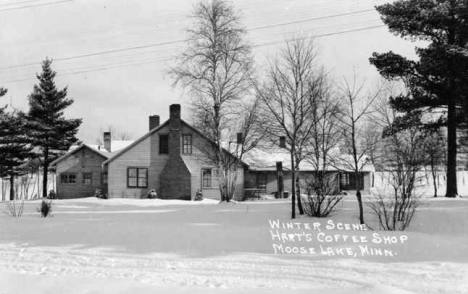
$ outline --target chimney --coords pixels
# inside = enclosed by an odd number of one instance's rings
[[[111,152],[111,133],[109,132],[104,132],[103,136],[104,148],[109,152]]]
[[[169,138],[169,155],[179,155],[181,150],[181,145],[180,147],[181,141],[181,104],[171,104],[170,108],[169,131],[170,129]]]
[[[181,108],[180,104],[172,104],[170,107],[169,130],[169,157],[160,175],[160,192],[159,194],[162,199],[183,199],[190,200],[192,195],[191,186],[191,174],[181,155]]]
[[[159,126],[160,122],[160,118],[159,115],[152,115],[150,116],[149,117],[149,129],[150,131],[155,128]]]

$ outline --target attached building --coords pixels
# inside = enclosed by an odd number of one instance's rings
[[[106,194],[107,184],[106,174],[102,172],[102,163],[113,155],[113,150],[117,151],[129,145],[133,141],[121,141],[111,140],[111,132],[105,132],[103,138],[104,146],[86,144],[82,144],[77,146],[71,146],[69,151],[62,156],[51,162],[51,166],[56,168],[56,187],[57,198],[62,199],[81,198],[94,196],[97,189],[99,189]]]

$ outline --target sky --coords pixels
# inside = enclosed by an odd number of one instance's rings
[[[175,56],[183,50],[187,36],[184,30],[190,26],[189,16],[196,1],[184,0],[171,1],[161,0],[0,0],[0,87],[8,88],[8,94],[0,100],[0,105],[9,104],[15,108],[27,111],[28,107],[28,97],[37,81],[35,75],[41,71],[41,62],[47,57],[54,60],[52,67],[57,73],[56,84],[60,89],[68,85],[68,97],[75,101],[65,112],[66,118],[83,118],[78,134],[79,139],[92,145],[108,126],[130,135],[133,140],[148,132],[148,117],[155,114],[160,115],[162,122],[168,118],[169,104],[182,104],[182,118],[190,121],[188,109],[190,96],[180,88],[174,88],[167,71],[174,63]],[[259,69],[265,68],[266,61],[273,59],[286,39],[293,35],[314,36],[321,63],[338,84],[345,77],[351,80],[355,72],[361,81],[372,87],[379,81],[378,73],[368,60],[373,52],[393,51],[413,58],[415,44],[390,34],[373,7],[388,2],[384,0],[236,0],[231,2],[240,14]]]

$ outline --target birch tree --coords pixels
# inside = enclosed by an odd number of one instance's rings
[[[209,146],[206,154],[218,168],[220,178],[219,185],[221,196],[221,201],[229,201],[232,196],[228,192],[230,173],[237,172],[230,169],[233,165],[232,156],[226,155],[226,151],[222,146],[228,141],[229,129],[232,128],[232,123],[242,119],[239,115],[244,98],[251,94],[251,80],[254,70],[251,49],[245,39],[246,31],[241,22],[240,16],[228,2],[223,0],[214,0],[206,2],[198,2],[194,7],[191,26],[187,29],[188,39],[186,48],[178,57],[176,65],[169,72],[174,80],[174,86],[179,85],[188,90],[192,99],[191,103],[194,110],[195,124],[202,126],[201,130],[214,144]],[[238,162],[240,158],[238,157],[233,161]]]

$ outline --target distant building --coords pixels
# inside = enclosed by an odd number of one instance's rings
[[[264,193],[269,194],[274,194],[277,190],[277,181],[276,162],[282,162],[284,185],[284,191],[291,193],[291,177],[292,179],[290,154],[286,149],[276,147],[267,149],[269,152],[255,148],[245,155],[244,160],[249,166],[249,168],[245,175],[245,186],[247,189],[252,188],[264,188]],[[328,164],[326,171],[329,177],[335,181],[335,192],[354,190],[357,182],[361,190],[365,193],[370,191],[372,184],[374,168],[370,161],[363,162],[361,170],[357,178],[346,162],[351,162],[351,158],[347,158],[347,156],[342,154],[335,154],[334,164]],[[305,158],[299,165],[298,177],[302,187],[301,194],[305,192],[305,188],[310,180],[312,180],[317,167]]]

